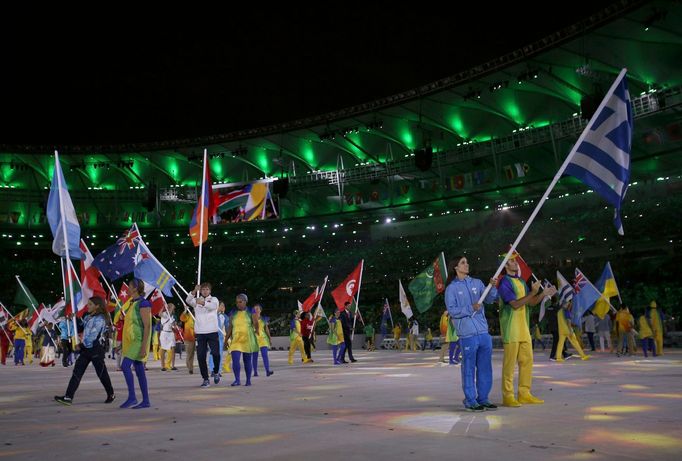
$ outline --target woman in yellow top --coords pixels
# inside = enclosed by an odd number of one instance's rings
[[[18,324],[14,321],[10,323],[9,327],[14,333],[14,360],[15,366],[20,364],[24,366],[24,355],[26,343],[26,339],[29,333],[28,325],[26,319],[21,319]]]
[[[229,316],[229,325],[225,339],[225,341],[231,340],[230,351],[235,379],[231,386],[240,386],[240,360],[242,356],[246,374],[246,386],[251,386],[252,362],[253,364],[252,354],[258,352],[258,345],[255,332],[258,330],[259,324],[257,316],[247,306],[248,298],[246,294],[240,294],[236,296],[236,309],[231,312]]]
[[[144,281],[134,278],[129,284],[130,299],[121,307],[125,315],[123,327],[122,354],[123,359],[121,364],[121,368],[128,388],[128,398],[120,407],[137,409],[150,407],[150,403],[145,370],[145,364],[150,349],[152,324],[151,317],[151,303],[144,296]],[[143,399],[138,405],[135,393],[132,369],[134,367],[137,376]]]
[[[271,346],[271,338],[268,324],[269,322],[269,318],[261,315],[262,311],[262,306],[259,304],[255,304],[253,310],[254,310],[254,314],[258,320],[258,328],[256,335],[259,350],[262,357],[267,376],[270,376],[275,373],[271,371],[269,365],[268,351]],[[257,370],[258,366],[258,350],[252,355],[253,363],[253,376],[258,376]]]
[[[567,338],[570,343],[576,350],[579,354],[582,360],[587,360],[591,357],[585,354],[575,335],[575,334],[570,324],[571,320],[572,301],[569,301],[567,305],[559,310],[557,317],[559,336],[559,340],[557,344],[557,351],[563,351],[564,343]],[[556,358],[556,362],[563,362],[564,360],[563,355],[559,353]]]
[[[651,351],[654,358],[657,354],[657,351],[655,347],[654,334],[649,322],[645,314],[643,314],[638,318],[639,332],[643,353],[645,358],[648,358],[647,350]]]

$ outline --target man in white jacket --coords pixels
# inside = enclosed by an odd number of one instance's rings
[[[200,370],[203,380],[201,387],[210,387],[207,360],[207,347],[209,348],[213,359],[213,365],[212,375],[214,379],[214,384],[218,384],[220,380],[219,365],[220,367],[220,356],[218,332],[218,322],[217,311],[219,304],[218,299],[210,295],[212,287],[210,283],[205,282],[200,285],[197,285],[187,298],[185,303],[194,308],[196,320],[194,328],[196,336],[198,361]]]

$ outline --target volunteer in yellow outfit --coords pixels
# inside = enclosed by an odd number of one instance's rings
[[[506,275],[501,279],[498,289],[499,294],[502,299],[500,313],[500,324],[504,348],[502,386],[503,406],[518,407],[523,403],[530,404],[541,404],[545,402],[531,394],[533,355],[529,325],[530,307],[538,304],[546,296],[552,296],[557,292],[553,286],[540,291],[541,286],[540,281],[533,283],[530,293],[524,280],[519,277],[519,265],[513,256],[507,262],[505,266]],[[518,398],[515,398],[514,385],[514,373],[517,363],[519,367]]]
[[[194,318],[186,305],[184,312],[180,316],[180,320],[183,324],[183,340],[185,348],[186,358],[186,364],[189,374],[193,374],[193,370],[196,345],[196,340],[194,328]]]
[[[399,350],[400,348],[400,340],[402,331],[399,323],[396,323],[392,331],[393,331],[394,343],[394,349]]]
[[[26,328],[25,343],[25,359],[28,363],[32,365],[34,356],[33,349],[34,351],[33,342],[33,332],[30,327]]]
[[[259,328],[259,322],[258,318],[251,309],[247,306],[248,300],[247,294],[237,294],[235,301],[236,307],[229,315],[229,324],[225,339],[226,341],[231,339],[229,350],[232,358],[232,363],[235,380],[230,386],[240,386],[240,361],[243,357],[243,362],[246,374],[246,381],[245,386],[251,386],[252,366],[253,363],[252,354],[258,352],[258,344],[256,336],[256,332]]]
[[[650,305],[645,314],[648,321],[651,327],[655,344],[655,351],[654,355],[663,355],[663,324],[664,316],[661,311],[658,310],[656,300],[651,301]]]
[[[290,345],[288,359],[288,364],[293,366],[293,358],[296,348],[300,351],[303,363],[308,363],[310,360],[305,352],[303,341],[301,335],[301,324],[299,316],[299,311],[294,311],[293,318],[290,323]]]
[[[568,301],[565,307],[562,307],[559,311],[557,317],[559,336],[559,340],[557,346],[557,351],[563,351],[564,343],[567,339],[579,354],[582,360],[587,360],[591,357],[585,354],[582,347],[577,339],[573,329],[571,327],[571,319],[572,301]],[[564,362],[565,360],[561,354],[559,354],[556,359],[557,362]]]
[[[646,313],[640,316],[638,320],[639,332],[643,353],[645,358],[648,358],[647,350],[651,351],[654,358],[657,354],[656,349],[654,345],[654,337],[648,318],[647,320]]]

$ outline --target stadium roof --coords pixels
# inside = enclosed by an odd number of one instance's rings
[[[269,176],[289,176],[294,187],[325,184],[334,186],[324,174],[341,168],[356,171],[358,180],[372,179],[361,171],[412,160],[415,150],[430,146],[435,152],[449,152],[450,158],[466,160],[476,165],[476,156],[466,156],[467,146],[489,146],[487,152],[504,152],[498,147],[549,126],[579,123],[581,110],[587,111],[598,103],[620,69],[627,66],[631,96],[661,95],[641,102],[660,106],[646,107],[638,123],[633,157],[644,159],[665,150],[660,143],[650,143],[649,131],[679,120],[678,112],[659,104],[680,105],[682,46],[682,7],[679,2],[635,2],[621,1],[535,42],[451,76],[401,93],[328,113],[263,127],[188,139],[170,139],[160,142],[132,144],[59,146],[69,185],[77,190],[102,189],[124,191],[154,183],[162,188],[176,185],[195,186],[201,175],[201,151],[208,148],[213,178],[219,182],[232,182]],[[53,145],[0,145],[0,187],[40,191],[50,185]],[[532,148],[531,157],[564,156],[571,144],[554,139]],[[517,144],[510,150],[523,151],[525,143]],[[458,49],[452,49],[452,56],[442,59],[455,59]],[[677,162],[668,157],[661,162]]]

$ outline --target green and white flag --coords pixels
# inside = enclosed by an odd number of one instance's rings
[[[445,285],[447,278],[447,269],[444,254],[442,251],[432,264],[414,278],[410,283],[408,288],[412,295],[414,300],[416,309],[421,313],[425,312],[432,307],[434,298],[439,294],[445,292]]]
[[[21,281],[17,275],[16,279],[18,283],[17,291],[14,300],[14,306],[22,306],[31,310],[38,307],[39,303],[26,286]]]

